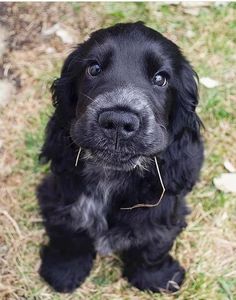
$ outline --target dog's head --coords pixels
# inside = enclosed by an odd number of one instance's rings
[[[70,136],[75,144],[85,150],[90,158],[106,167],[114,169],[128,170],[134,167],[147,157],[152,157],[162,152],[174,138],[186,130],[193,134],[198,134],[200,122],[195,112],[198,99],[195,73],[176,45],[159,33],[139,22],[132,24],[118,24],[112,27],[94,32],[88,40],[79,46],[69,55],[64,64],[60,78],[55,81],[52,87],[54,103],[56,107],[56,112],[65,123],[69,123]]]

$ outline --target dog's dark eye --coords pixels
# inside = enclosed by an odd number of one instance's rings
[[[99,64],[95,62],[96,63],[93,63],[87,67],[87,71],[89,75],[95,77],[93,76],[97,76],[100,72],[101,73],[102,70],[100,65]]]
[[[168,81],[167,80],[167,76],[163,73],[156,73],[153,78],[152,80],[154,85],[162,86],[162,87],[166,85]]]

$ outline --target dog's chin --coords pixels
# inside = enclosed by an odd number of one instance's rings
[[[129,171],[134,169],[140,164],[141,160],[142,160],[140,155],[131,155],[126,153],[114,152],[104,151],[92,150],[94,151],[88,150],[87,153],[87,158],[88,158],[98,165],[106,169],[118,171]]]
[[[114,160],[104,162],[103,161],[101,165],[106,169],[108,169],[116,171],[130,171],[135,169],[139,164],[139,158],[132,158],[125,162],[113,161]]]

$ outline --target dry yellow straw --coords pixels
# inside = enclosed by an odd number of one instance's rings
[[[75,167],[77,167],[79,159],[81,152],[82,148],[81,150],[81,147],[80,147],[77,155],[75,163]]]
[[[135,205],[131,207],[122,207],[119,209],[126,210],[131,210],[135,208],[144,207],[155,207],[159,205],[163,197],[165,192],[165,188],[161,175],[159,167],[157,161],[156,157],[154,157],[154,159],[157,171],[161,185],[163,190],[162,189],[162,193],[157,203],[153,204],[146,204],[142,203]]]

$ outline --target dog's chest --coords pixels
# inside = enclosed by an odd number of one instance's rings
[[[111,200],[113,188],[114,188],[114,184],[105,180],[100,180],[96,187],[88,193],[84,192],[75,203],[72,207],[71,212],[73,226],[78,229],[82,229],[87,230],[91,237],[95,239],[100,238],[98,237],[102,235],[108,230],[107,213],[108,207]]]

